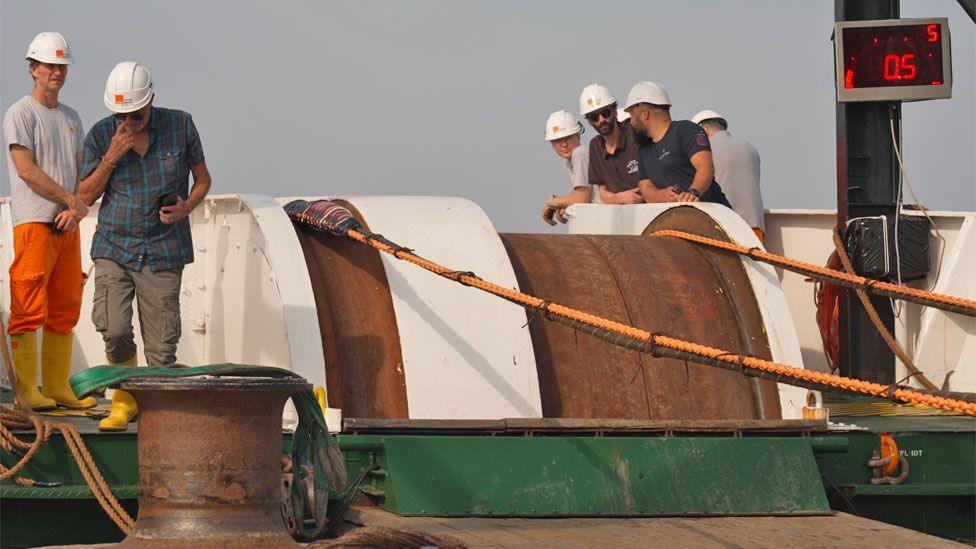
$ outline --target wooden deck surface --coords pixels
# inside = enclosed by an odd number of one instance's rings
[[[559,519],[402,517],[374,508],[352,508],[345,515],[345,520],[353,525],[405,529],[455,537],[473,548],[524,548],[539,549],[553,547],[718,547],[726,548],[837,547],[910,547],[914,548],[959,547],[963,545],[903,528],[842,513],[832,516],[800,517],[716,517],[700,518],[678,517],[640,518],[565,518]]]

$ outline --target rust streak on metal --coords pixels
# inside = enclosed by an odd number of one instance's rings
[[[769,347],[751,285],[738,257],[702,251],[682,240],[625,236],[501,234],[522,291],[572,307],[649,330],[680,334],[682,338],[769,358]],[[763,382],[753,387],[753,381],[739,374],[672,359],[644,357],[599,340],[577,334],[568,327],[535,319],[530,323],[545,417],[619,419],[779,419],[781,415],[775,383]],[[728,239],[708,216],[694,208],[678,208],[660,216],[648,229],[673,228]]]
[[[305,257],[313,289],[325,361],[329,406],[343,409],[343,413],[361,417],[408,418],[405,377],[397,324],[388,281],[379,252],[347,239],[338,238],[295,225]],[[365,222],[360,213],[348,202],[334,201],[346,208],[366,227]]]
[[[734,325],[738,330],[738,337],[731,340],[727,349],[765,359],[772,359],[767,335],[752,286],[739,257],[734,254],[729,254],[698,248],[698,252],[709,262],[731,305],[730,311],[734,314]],[[719,240],[730,242],[730,238],[709,216],[691,206],[671,209],[659,216],[645,228],[643,235],[665,228],[684,230]],[[782,415],[777,385],[772,381],[750,378],[750,384],[755,410],[754,417],[758,419],[780,419]],[[726,371],[726,375],[736,375]]]

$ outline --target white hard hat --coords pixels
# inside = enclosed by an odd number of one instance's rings
[[[583,132],[584,128],[569,111],[560,110],[552,113],[547,120],[545,132],[545,140],[552,141]]]
[[[699,125],[702,121],[712,119],[720,119],[725,121],[725,117],[715,111],[708,109],[699,112],[692,117],[691,121]]]
[[[117,64],[110,73],[105,87],[104,102],[107,108],[116,113],[127,113],[137,111],[149,103],[154,93],[152,80],[149,71],[138,62],[126,61]]]
[[[635,84],[630,91],[624,109],[628,110],[635,105],[642,103],[647,103],[655,105],[672,105],[671,101],[666,90],[657,83],[645,81]]]
[[[61,64],[65,65],[72,64],[72,59],[70,49],[65,39],[61,34],[54,32],[41,32],[31,42],[25,55],[25,59],[32,59],[40,62],[54,64]]]
[[[616,102],[616,100],[610,92],[608,88],[600,84],[595,83],[585,87],[582,92],[580,98],[580,114],[584,116],[589,113],[603,108]]]
[[[626,121],[630,119],[631,115],[625,110],[621,108],[617,108],[617,120],[621,123]]]

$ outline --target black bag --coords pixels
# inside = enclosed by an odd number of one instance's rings
[[[929,256],[929,235],[931,224],[926,216],[899,216],[897,226],[897,251],[895,237],[896,229],[893,217],[883,216],[855,218],[848,221],[844,242],[845,248],[850,258],[856,273],[869,278],[895,280],[900,276],[902,283],[926,277],[930,271]]]

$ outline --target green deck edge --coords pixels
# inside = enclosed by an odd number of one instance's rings
[[[835,509],[945,537],[971,542],[976,535],[976,420],[958,417],[836,417],[832,420],[869,427],[868,431],[836,432],[807,438],[824,484],[820,491]],[[60,437],[55,434],[24,473],[39,480],[66,480],[64,487],[23,489],[8,482],[0,483],[0,547],[15,547],[33,539],[32,544],[94,543],[118,541],[122,536],[93,500]],[[134,514],[137,477],[135,454],[136,433],[98,433],[94,421],[83,418],[66,419],[79,425],[95,460],[127,508]],[[908,452],[913,471],[904,485],[896,486],[870,486],[870,470],[865,463],[878,444],[878,432],[892,432],[901,449]],[[364,467],[371,467],[383,457],[376,449],[387,447],[363,436],[341,435],[351,479]],[[367,478],[363,490],[375,501],[388,494],[387,479],[403,479],[400,466],[385,464]],[[467,467],[473,455],[452,450],[454,464],[446,470]],[[399,463],[410,452],[396,448],[393,460]],[[0,451],[2,462],[11,466],[15,456]],[[401,498],[406,506],[413,496],[408,489]],[[660,437],[629,437],[633,439],[660,440]],[[586,440],[593,437],[566,437]],[[757,442],[770,437],[754,437]]]
[[[339,435],[340,445],[350,458],[351,477],[375,463],[381,468],[367,476],[364,489],[385,510],[405,516],[491,516],[550,517],[557,516],[806,515],[830,513],[808,437],[515,437],[384,435]]]

